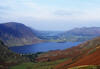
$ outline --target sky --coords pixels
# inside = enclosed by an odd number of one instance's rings
[[[0,23],[11,22],[19,22],[31,27],[38,30],[44,30],[61,31],[65,31],[73,28],[80,27],[100,27],[100,0],[0,0]]]

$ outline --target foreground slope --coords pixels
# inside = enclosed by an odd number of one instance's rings
[[[96,38],[92,40],[91,40],[79,45],[80,46],[75,46],[78,48],[76,49],[71,50],[74,51],[72,50],[76,50],[80,49],[78,50],[82,53],[76,53],[79,55],[71,57],[71,59],[60,64],[57,65],[57,67],[56,65],[54,69],[65,69],[78,66],[89,65],[100,65],[100,60],[99,62],[100,58],[100,37],[99,37],[97,38]],[[74,52],[73,55],[75,54]],[[70,52],[71,52],[72,51],[70,51]]]
[[[82,65],[84,66],[80,66],[69,68],[67,69],[100,69],[100,66],[96,65]]]
[[[14,53],[7,48],[7,45],[6,47],[2,41],[0,41],[0,69],[8,69],[10,65],[11,66],[21,63],[25,62],[29,62],[30,61],[29,58],[25,57],[22,56]]]
[[[100,58],[100,48],[98,49],[93,53],[80,59],[74,63],[68,66],[69,67],[79,66],[86,65],[100,65],[100,60],[99,62]]]
[[[34,34],[33,30],[32,29],[28,27],[23,24],[14,22],[10,22],[6,23],[0,24],[0,38],[6,45],[13,46],[27,45],[31,44],[41,42],[41,40],[37,38]]]

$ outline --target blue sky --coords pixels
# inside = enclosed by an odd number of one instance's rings
[[[12,22],[12,21],[16,22],[20,22],[32,27],[35,29],[42,30],[67,30],[77,27],[90,27],[95,26],[100,27],[100,0],[0,0],[0,23],[7,22]]]

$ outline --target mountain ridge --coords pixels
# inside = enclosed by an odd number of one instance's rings
[[[6,23],[0,24],[0,38],[6,45],[11,46],[15,46],[28,45],[36,43],[42,42],[42,40],[35,36],[33,30],[32,29],[28,27],[23,24],[15,22],[10,22]]]
[[[80,28],[74,28],[63,33],[59,35],[59,40],[66,41],[73,41],[71,42],[82,41],[82,42],[85,41],[90,40],[96,37],[99,37],[100,35],[100,27],[84,27]]]

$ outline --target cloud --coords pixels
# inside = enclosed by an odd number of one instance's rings
[[[86,13],[82,11],[77,11],[71,10],[73,11],[69,10],[58,10],[54,12],[55,15],[62,16],[66,16],[79,15]]]
[[[48,0],[48,4],[47,2],[46,4],[47,1],[43,0],[42,4],[41,2],[39,3],[40,0],[39,0],[36,2],[33,0],[1,0],[0,3],[0,19],[1,17],[0,21],[4,22],[7,21],[11,21],[22,22],[28,25],[30,22],[30,27],[32,23],[33,27],[34,26],[38,27],[38,24],[43,25],[44,25],[41,29],[45,26],[49,25],[50,26],[51,24],[51,27],[48,28],[52,28],[53,26],[53,30],[55,28],[58,23],[59,25],[58,29],[59,28],[63,28],[63,26],[68,25],[70,23],[71,23],[70,26],[75,24],[79,26],[81,24],[86,24],[86,23],[91,21],[92,24],[92,21],[98,21],[99,23],[100,19],[100,7],[99,9],[100,5],[99,4],[95,2],[96,3],[91,2],[94,0],[88,2],[85,0],[84,2],[80,0],[77,0],[77,2],[72,0],[68,1],[69,0],[64,1],[66,0],[61,1],[61,0],[60,1],[56,0],[57,1],[50,0],[50,4]],[[53,1],[53,5],[52,3]],[[46,5],[43,5],[44,4]]]
[[[56,15],[61,16],[65,16],[74,15],[72,14],[74,13],[70,12],[64,10],[60,10],[53,13]]]
[[[85,7],[84,7],[85,9],[82,9],[78,8],[77,10],[76,6],[74,9],[69,7],[65,8],[61,9],[63,8],[58,8],[58,5],[56,8],[51,6],[50,8],[50,5],[44,6],[35,2],[31,0],[9,0],[11,1],[7,0],[3,0],[5,1],[1,1],[0,4],[0,5],[2,12],[6,14],[5,17],[7,16],[8,17],[17,18],[15,17],[20,18],[24,17],[28,18],[28,17],[33,19],[34,18],[40,20],[69,20],[67,21],[72,20],[81,20],[85,21],[83,20],[99,19],[99,17],[98,15],[97,17],[95,13],[99,10],[96,9],[96,10],[94,8],[91,10],[91,9],[92,8],[88,9]],[[96,11],[93,11],[93,9],[95,10]],[[0,14],[2,14],[1,12]],[[99,15],[99,13],[97,14]]]

